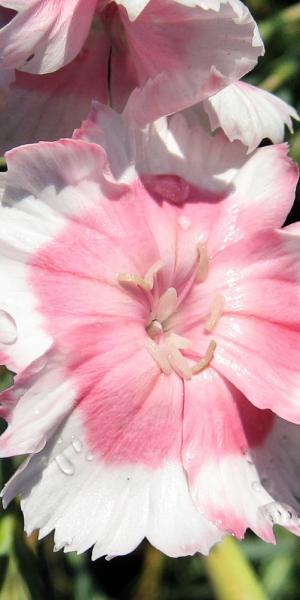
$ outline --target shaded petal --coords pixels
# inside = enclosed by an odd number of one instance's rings
[[[271,522],[286,526],[294,533],[299,534],[299,519],[294,519],[300,511],[299,496],[300,498],[299,479],[299,472],[300,468],[299,461],[299,426],[276,417],[272,428],[263,444],[255,449],[253,453],[253,458],[258,471],[261,483],[275,501],[262,507],[262,515],[267,518]]]
[[[132,95],[127,109],[133,120],[143,124],[153,121],[161,116],[173,113],[192,105],[212,94],[252,69],[263,50],[263,45],[257,33],[255,24],[248,10],[242,3],[236,2],[204,5],[202,2],[192,6],[187,6],[180,2],[163,2],[156,0],[149,3],[134,21],[130,21],[125,10],[120,10],[120,18],[126,34],[126,44],[116,41],[117,51],[112,57],[112,101],[115,108],[122,110],[132,89],[139,88]]]
[[[48,73],[56,70],[68,63],[78,54],[87,37],[97,0],[68,0],[67,4],[64,0],[58,0],[54,3],[41,0],[28,0],[21,2],[5,0],[1,5],[18,11],[17,15],[0,31],[0,54],[2,68],[18,68],[31,73]]]
[[[1,404],[0,411],[10,423],[0,438],[0,456],[4,457],[37,452],[43,448],[47,440],[53,433],[74,404],[76,397],[76,390],[64,367],[63,356],[55,355],[42,357],[33,363],[20,375],[16,377],[14,387],[0,395]]]
[[[107,36],[98,32],[91,32],[89,38],[81,52],[71,64],[52,74],[45,75],[41,77],[17,71],[15,83],[11,87],[5,108],[0,114],[0,152],[2,153],[16,146],[42,140],[55,140],[61,137],[71,137],[74,130],[89,111],[92,98],[107,102],[107,73],[109,44]],[[1,71],[1,76],[11,71]]]
[[[268,138],[275,143],[283,142],[285,125],[293,132],[292,118],[299,120],[296,110],[273,94],[244,82],[235,82],[204,101],[204,108],[209,117],[211,127],[213,131],[219,127],[223,129],[230,141],[239,140],[248,147],[248,152],[252,152],[264,138]]]
[[[261,518],[261,507],[273,500],[262,487],[258,494],[255,484],[259,479],[257,467],[251,453],[263,445],[273,425],[273,414],[269,411],[261,411],[252,406],[241,393],[210,369],[209,369],[185,383],[185,396],[183,425],[183,444],[182,455],[184,467],[188,475],[189,486],[196,506],[206,518],[210,519],[219,527],[230,533],[234,533],[238,537],[243,537],[246,529],[250,528],[266,541],[273,541],[272,524],[266,519]]]

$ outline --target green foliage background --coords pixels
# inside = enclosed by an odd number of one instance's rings
[[[264,597],[273,600],[298,600],[300,596],[300,539],[282,530],[278,530],[278,546],[267,545],[250,533],[240,545],[242,551],[256,572],[265,594],[257,595],[248,588],[245,593],[237,587],[236,598],[215,593],[209,577],[209,563],[198,556],[176,560],[165,557],[145,543],[129,556],[114,559],[109,562],[101,559],[92,564],[89,552],[79,556],[61,552],[53,553],[53,543],[51,535],[39,543],[35,534],[27,538],[23,533],[23,524],[19,504],[15,501],[0,517],[0,600],[200,600],[212,600],[216,598],[232,600],[257,600]],[[247,77],[248,81],[275,93],[300,110],[300,5],[268,0],[249,0],[248,5],[259,24],[266,46],[266,56],[261,59],[257,69]],[[292,156],[300,163],[300,125],[295,124],[295,134],[290,139]],[[4,460],[0,468],[0,484],[4,484],[17,466],[16,461]],[[11,383],[11,376],[0,369],[0,386],[5,387]],[[298,203],[296,203],[290,220],[300,219]]]

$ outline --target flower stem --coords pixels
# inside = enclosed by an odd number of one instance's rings
[[[223,541],[212,550],[209,556],[204,559],[207,572],[215,592],[217,600],[267,600],[267,597],[251,566],[243,554],[240,545],[231,537],[225,537]]]
[[[141,577],[139,581],[132,600],[159,600],[160,594],[160,584],[164,563],[164,555],[152,546],[148,545],[147,544],[145,554],[144,565]]]

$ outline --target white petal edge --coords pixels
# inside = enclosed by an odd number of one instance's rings
[[[300,120],[296,110],[281,99],[264,90],[244,82],[235,82],[204,101],[203,106],[209,118],[210,124],[213,131],[221,127],[230,141],[239,140],[247,147],[250,154],[265,137],[275,143],[283,142],[285,125],[293,132],[292,119]]]
[[[48,444],[44,450],[32,457],[19,470],[5,487],[2,494],[5,507],[15,495],[22,493],[21,505],[25,521],[25,528],[28,533],[39,528],[41,539],[55,528],[55,547],[80,553],[93,546],[93,560],[105,555],[112,556],[126,554],[134,549],[145,537],[156,547],[170,556],[181,556],[193,554],[198,551],[207,554],[212,545],[219,541],[222,535],[218,528],[201,516],[195,507],[190,496],[185,475],[181,464],[167,461],[159,468],[155,470],[138,463],[132,464],[107,464],[90,454],[78,416],[73,413],[64,426]]]

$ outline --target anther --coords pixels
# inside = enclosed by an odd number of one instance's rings
[[[204,329],[209,332],[210,332],[214,329],[218,322],[221,316],[222,312],[224,308],[225,300],[223,295],[221,294],[217,294],[213,302],[211,311],[209,316],[205,322],[204,325]]]
[[[202,282],[206,279],[208,271],[208,258],[206,245],[202,243],[199,243],[197,247],[199,254],[199,261],[196,278],[197,282]]]
[[[124,273],[119,273],[117,276],[119,283],[133,285],[141,288],[147,291],[151,290],[151,287],[149,283],[144,279],[138,276],[132,274]]]
[[[183,379],[188,380],[192,378],[192,372],[186,359],[181,353],[179,349],[171,342],[166,341],[164,345],[165,347],[168,361],[171,366]]]
[[[217,345],[215,341],[216,340],[211,340],[211,341],[203,358],[191,368],[193,374],[196,374],[204,370],[210,363],[214,355],[215,350]]]
[[[144,281],[150,286],[150,289],[152,289],[154,284],[154,278],[155,276],[158,272],[164,266],[164,262],[161,260],[159,260],[151,266],[146,273],[144,277]]]

